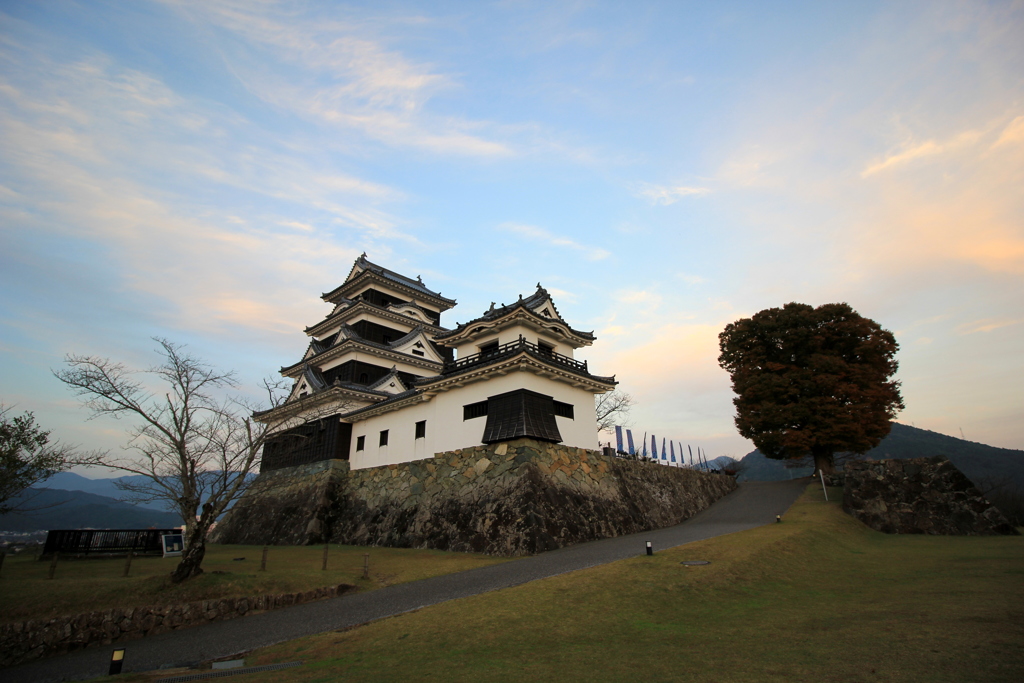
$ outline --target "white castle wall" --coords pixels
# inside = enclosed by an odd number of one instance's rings
[[[430,401],[355,422],[353,426],[350,462],[352,470],[400,463],[431,457],[435,453],[481,445],[487,416],[463,421],[463,405],[486,401],[488,397],[520,389],[528,389],[574,406],[574,419],[555,416],[563,445],[591,449],[598,445],[594,396],[591,392],[524,371],[520,371],[437,394]],[[426,420],[426,438],[415,439],[415,422]],[[389,431],[387,447],[378,447],[380,431]],[[356,451],[358,436],[365,436],[364,451]]]

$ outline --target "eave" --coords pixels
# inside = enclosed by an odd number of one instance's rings
[[[394,400],[388,400],[377,405],[365,406],[349,413],[346,413],[339,416],[340,421],[348,423],[354,423],[382,414],[402,409],[422,402],[429,401],[433,396],[433,394],[427,394],[418,392],[414,394]]]
[[[335,299],[352,297],[345,296],[364,286],[369,281],[400,292],[408,296],[413,302],[417,299],[436,305],[442,312],[455,306],[457,302],[453,299],[449,299],[439,295],[430,294],[413,288],[369,270],[364,270],[360,274],[331,291],[320,295],[322,299],[330,303],[336,303]]]
[[[583,336],[562,321],[544,318],[525,307],[518,307],[506,315],[490,320],[478,319],[460,326],[454,331],[435,337],[435,343],[451,347],[467,341],[471,341],[519,322],[539,332],[548,332],[568,342],[576,348],[593,345],[594,336]]]
[[[508,358],[498,360],[490,364],[473,367],[465,371],[419,380],[414,384],[426,394],[434,394],[514,372],[525,371],[595,393],[603,393],[613,390],[617,384],[615,379],[576,372],[554,363],[549,363],[524,350]]]
[[[436,373],[442,368],[442,364],[409,354],[394,351],[360,340],[351,338],[343,341],[319,354],[303,360],[291,366],[281,368],[280,374],[286,377],[297,378],[306,364],[310,363],[319,366],[352,350],[363,350],[374,356],[384,359],[401,362],[428,370]]]
[[[371,313],[387,320],[415,326],[419,325],[436,334],[448,332],[447,328],[441,327],[390,311],[384,308],[365,301],[359,301],[318,323],[305,329],[306,335],[315,337],[322,335],[335,326],[345,322],[361,312]]]
[[[337,401],[348,400],[353,400],[375,402],[386,400],[387,395],[381,395],[382,392],[366,392],[355,390],[345,387],[331,387],[320,392],[289,402],[268,410],[255,412],[252,415],[255,420],[261,423],[266,424],[276,421],[283,421],[309,411]]]

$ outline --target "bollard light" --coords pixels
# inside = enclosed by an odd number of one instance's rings
[[[121,673],[124,657],[125,649],[115,649],[112,653],[108,675],[116,675]]]
[[[776,518],[777,523],[781,523],[781,515],[777,515]]]
[[[646,553],[649,557],[653,555],[653,549],[652,542],[648,541],[646,543]]]

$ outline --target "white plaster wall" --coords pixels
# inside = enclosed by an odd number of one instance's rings
[[[530,372],[520,371],[438,394],[432,400],[356,422],[353,426],[350,466],[356,469],[399,463],[429,457],[438,452],[479,445],[486,425],[487,416],[463,421],[463,406],[485,400],[489,397],[518,389],[525,389],[552,396],[555,400],[574,405],[574,419],[555,417],[564,444],[584,448],[597,448],[598,440],[593,394],[564,383],[540,377]],[[426,419],[426,438],[415,440],[415,422]],[[389,429],[389,445],[379,449],[379,431]],[[366,448],[362,451],[355,451],[358,436],[365,436]]]

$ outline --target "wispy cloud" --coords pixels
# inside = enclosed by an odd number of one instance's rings
[[[1013,319],[1003,318],[988,318],[974,321],[957,326],[956,330],[958,334],[964,335],[973,334],[981,332],[986,333],[1002,328],[1024,323],[1024,318]]]
[[[393,146],[418,148],[435,154],[495,157],[514,155],[513,146],[486,131],[497,132],[501,127],[487,121],[432,114],[426,104],[442,92],[460,89],[453,76],[439,72],[434,65],[413,60],[398,50],[388,48],[383,37],[374,37],[381,27],[369,21],[324,19],[294,12],[273,3],[203,2],[172,2],[197,24],[218,26],[235,40],[224,43],[223,50],[232,70],[255,95],[272,104],[326,124],[359,131],[371,139]],[[413,26],[428,21],[422,18],[404,17],[394,25]]]
[[[59,269],[60,257],[39,258],[49,240],[101,251],[109,265],[109,280],[128,291],[148,293],[154,303],[146,316],[170,315],[163,323],[175,328],[221,333],[228,326],[279,333],[292,332],[321,314],[307,288],[314,281],[330,284],[340,263],[352,260],[366,247],[385,254],[390,240],[413,240],[396,228],[396,220],[377,205],[402,200],[402,193],[384,185],[336,171],[326,163],[319,165],[313,149],[296,154],[302,140],[267,140],[260,129],[239,116],[190,101],[153,76],[117,66],[101,56],[67,64],[51,61],[41,54],[0,52],[0,143],[5,151],[0,174],[6,206],[2,220],[23,235],[12,258]],[[227,209],[216,201],[230,196]]]
[[[903,164],[916,159],[941,153],[944,150],[942,146],[931,140],[911,147],[900,152],[888,156],[884,159],[869,166],[861,173],[861,177],[866,177],[891,167]]]
[[[520,223],[508,222],[500,225],[499,229],[517,234],[532,240],[545,243],[551,246],[567,248],[582,253],[588,260],[595,261],[602,260],[610,256],[611,252],[602,248],[582,244],[569,238],[556,235],[540,227]]]
[[[1024,143],[1024,116],[1019,116],[1014,119],[1005,127],[997,141],[993,144],[993,148],[1002,146],[1003,145]]]
[[[705,187],[691,186],[669,186],[649,184],[641,184],[636,192],[636,195],[647,199],[654,204],[665,205],[671,205],[688,196],[698,196],[710,193],[710,189]]]

